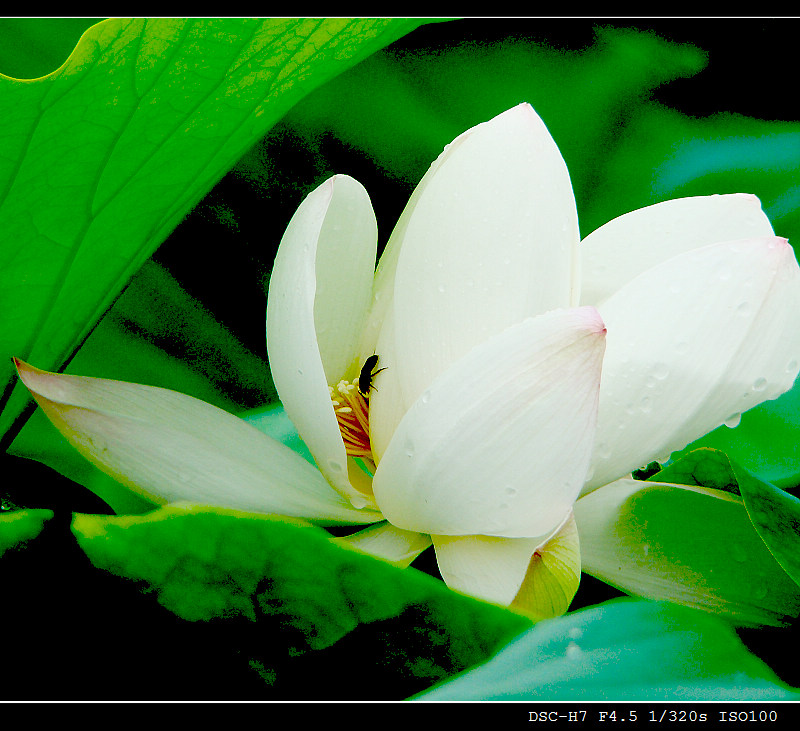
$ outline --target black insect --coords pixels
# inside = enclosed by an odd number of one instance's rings
[[[377,370],[373,370],[377,364],[379,359],[378,355],[373,354],[367,358],[361,369],[358,380],[358,390],[365,398],[369,398],[370,390],[374,388],[372,381],[375,376],[386,368],[381,368]]]

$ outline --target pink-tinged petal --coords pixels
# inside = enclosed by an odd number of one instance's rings
[[[430,536],[423,534],[402,530],[384,521],[337,540],[345,544],[369,554],[387,561],[399,567],[406,568],[425,550],[432,545]]]
[[[766,400],[775,398],[792,387],[800,365],[800,272],[793,250],[784,239],[772,237],[711,245],[676,256],[633,279],[603,304],[601,312],[608,329],[593,466],[586,491],[613,481],[654,460],[662,459],[722,424],[735,422],[738,415]]]
[[[729,493],[706,488],[623,479],[601,488],[579,500],[575,508],[584,571],[628,593],[656,600],[667,600],[726,615],[740,625],[779,624],[800,613],[800,591],[772,556],[754,529],[740,497]]]
[[[424,181],[424,191],[413,199],[398,252],[393,300],[398,373],[406,408],[421,395],[434,378],[474,346],[527,317],[572,305],[578,232],[575,202],[565,162],[544,124],[529,105],[523,103],[468,131],[443,153],[444,158]]]
[[[603,324],[593,307],[551,312],[519,323],[470,351],[434,382],[404,416],[378,466],[372,483],[375,497],[387,520],[406,530],[443,535],[482,535],[512,537],[540,537],[549,534],[565,520],[584,482],[593,440],[605,332]]]
[[[328,485],[320,473],[301,456],[229,413],[191,397],[173,391],[119,381],[48,373],[16,360],[19,376],[50,420],[82,455],[103,471],[135,491],[163,504],[185,501],[253,512],[278,514],[332,523],[365,523],[381,519],[378,513],[356,510]]]
[[[370,304],[376,247],[376,224],[369,199],[362,186],[348,176],[334,176],[321,185],[305,199],[290,222],[279,247],[270,281],[267,311],[267,343],[273,380],[287,414],[308,446],[323,474],[341,494],[351,499],[356,507],[367,505],[371,499],[352,486],[348,478],[346,453],[327,389],[344,377],[353,378],[358,372],[357,353],[358,341]]]
[[[773,229],[756,196],[747,194],[728,194],[692,197],[670,200],[630,212],[611,221],[593,232],[582,241],[578,249],[581,261],[581,304],[598,306],[626,283],[645,271],[679,254],[714,243],[741,239],[773,236]]]

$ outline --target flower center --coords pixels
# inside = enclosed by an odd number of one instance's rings
[[[357,381],[350,381],[341,380],[335,387],[329,386],[329,391],[346,450],[347,455],[372,461],[372,454],[369,435],[369,400],[360,392]]]

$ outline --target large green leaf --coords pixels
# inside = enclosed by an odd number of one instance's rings
[[[626,600],[617,600],[560,618],[542,622],[511,643],[487,663],[416,697],[426,701],[476,700],[531,701],[623,701],[800,700],[800,692],[787,686],[759,659],[747,651],[730,627],[715,618],[671,604]],[[626,715],[619,720],[634,720]],[[647,720],[642,713],[639,723]]]
[[[420,22],[401,19],[161,19],[109,19],[89,28],[66,63],[46,77],[25,81],[0,76],[0,116],[4,124],[4,144],[0,164],[0,307],[4,313],[0,337],[0,378],[5,386],[0,434],[4,433],[29,400],[25,391],[14,383],[10,356],[16,355],[52,371],[62,365],[133,274],[189,210],[259,137],[308,91],[415,27]]]
[[[400,618],[402,628],[396,635],[390,632],[387,661],[398,662],[405,672],[428,684],[483,660],[518,633],[528,628],[532,620],[515,612],[452,592],[441,582],[414,569],[401,569],[342,545],[320,529],[287,519],[203,508],[167,507],[145,516],[114,516],[76,515],[72,532],[94,566],[136,583],[144,592],[156,594],[159,603],[179,618],[193,622],[243,622],[247,627],[247,652],[267,665],[280,655],[296,655],[327,648],[355,630]],[[319,697],[323,690],[308,688],[308,698]],[[392,688],[386,688],[384,698],[392,697]],[[353,697],[360,697],[356,680]]]

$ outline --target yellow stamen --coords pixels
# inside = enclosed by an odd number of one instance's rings
[[[339,425],[347,455],[372,460],[372,455],[369,434],[369,407],[368,400],[360,393],[356,382],[350,382],[342,380],[334,387],[329,387],[332,402]]]

